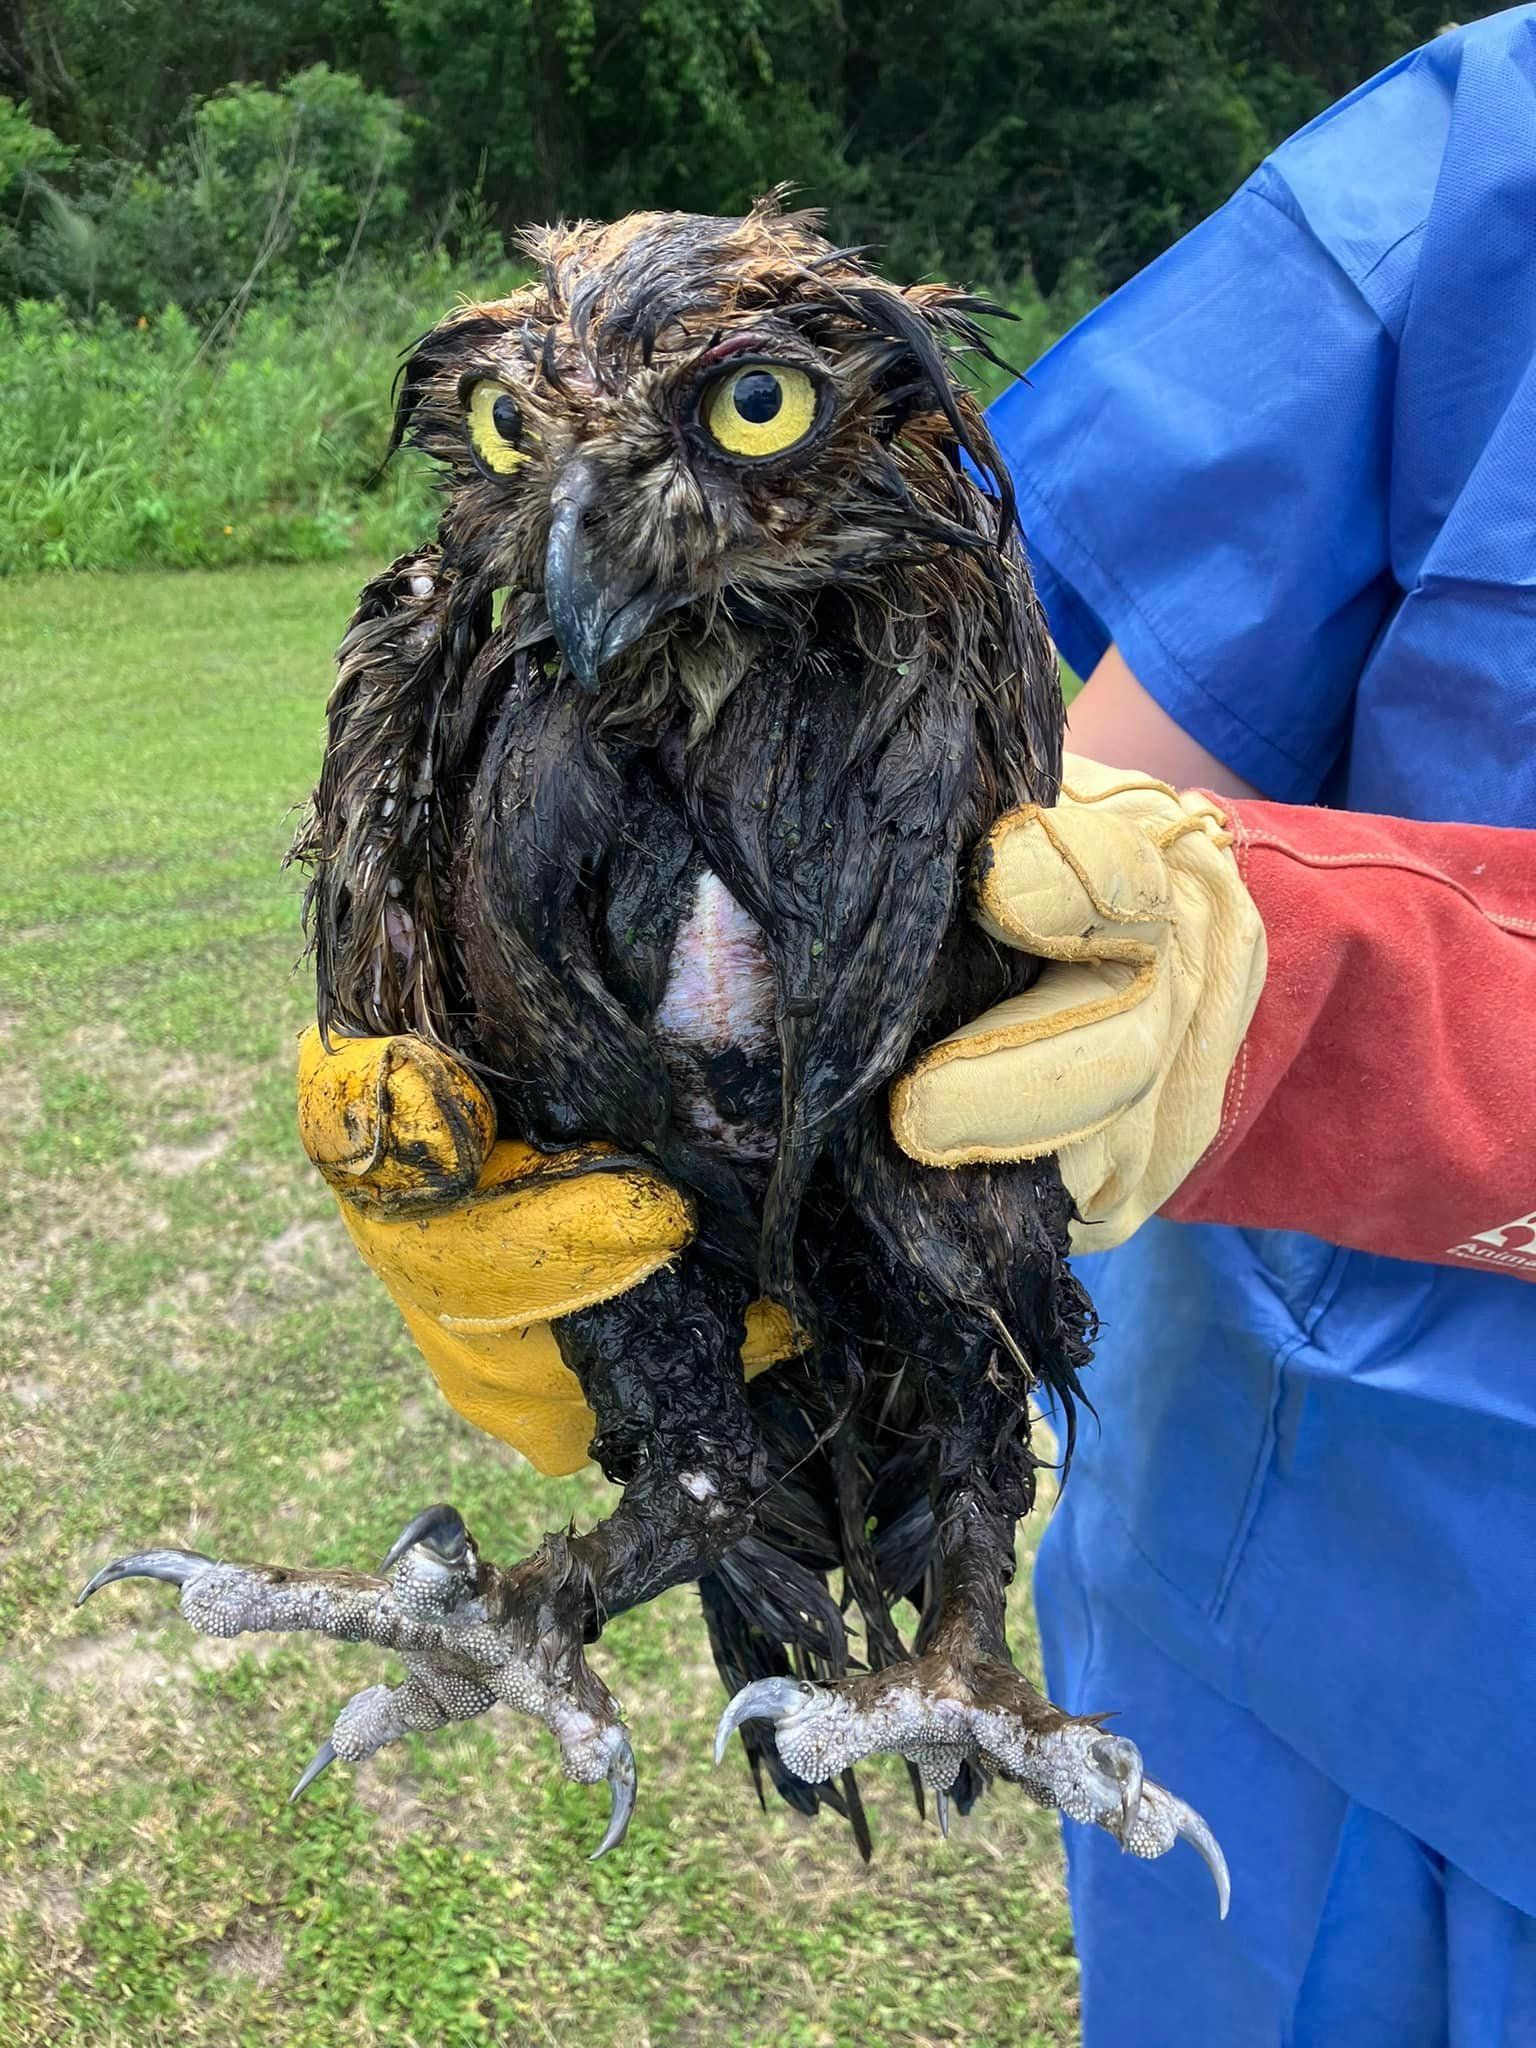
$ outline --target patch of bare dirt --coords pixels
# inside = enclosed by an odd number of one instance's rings
[[[328,1214],[297,1219],[263,1245],[247,1269],[247,1280],[266,1294],[287,1300],[311,1297],[356,1280],[360,1270],[357,1255],[337,1216]]]
[[[35,1074],[13,1057],[7,1063],[0,1099],[0,1139],[16,1140],[42,1129],[44,1119],[42,1087]]]
[[[0,1377],[0,1393],[25,1409],[35,1409],[59,1398],[60,1388],[45,1381],[18,1377],[8,1380]]]
[[[73,1886],[58,1880],[45,1880],[26,1884],[10,1881],[0,1884],[0,1923],[12,1922],[26,1914],[33,1914],[50,1935],[67,1936],[73,1933],[83,1919],[84,1909],[79,1893]]]
[[[38,1176],[21,1173],[18,1158],[0,1143],[0,1179],[8,1212],[28,1218],[12,1259],[0,1263],[0,1317],[14,1334],[16,1312],[44,1299],[61,1282],[68,1288],[102,1243],[138,1243],[166,1235],[171,1219],[154,1195],[157,1183],[199,1171],[230,1149],[252,1097],[252,1071],[229,1061],[169,1057],[135,1045],[121,1027],[89,1027],[73,1032],[64,1044],[68,1061],[105,1082],[142,1134],[143,1144],[122,1166]]]
[[[50,1691],[63,1692],[85,1684],[103,1683],[127,1697],[143,1691],[167,1670],[166,1661],[153,1651],[142,1647],[133,1631],[119,1631],[111,1634],[69,1642],[46,1662],[41,1676]]]
[[[355,1459],[355,1447],[348,1445],[334,1445],[323,1450],[314,1458],[305,1462],[303,1469],[305,1476],[311,1481],[334,1477],[350,1469]]]
[[[188,1268],[177,1274],[174,1285],[149,1295],[145,1304],[146,1313],[152,1320],[169,1319],[184,1319],[190,1309],[196,1315],[200,1329],[206,1319],[201,1316],[200,1305],[207,1302],[214,1289],[214,1277],[201,1268]]]
[[[358,1770],[353,1777],[353,1793],[358,1803],[378,1819],[383,1832],[392,1836],[404,1836],[428,1824],[433,1816],[419,1795],[420,1787],[416,1780],[405,1774],[386,1777],[382,1768],[375,1766]]]
[[[58,1694],[89,1686],[128,1700],[156,1688],[183,1688],[196,1672],[224,1670],[246,1655],[264,1663],[278,1651],[278,1643],[269,1639],[191,1637],[168,1654],[145,1640],[139,1631],[121,1630],[98,1636],[67,1640],[43,1661],[40,1675],[46,1688]]]
[[[131,1156],[129,1167],[134,1172],[155,1174],[168,1178],[182,1178],[214,1162],[227,1151],[235,1135],[232,1127],[225,1126],[199,1139],[178,1145],[165,1143],[147,1145]]]
[[[83,1026],[65,1041],[75,1062],[106,1083],[153,1133],[129,1162],[130,1170],[180,1178],[216,1161],[228,1149],[251,1102],[252,1075],[248,1069],[228,1060],[158,1050],[135,1042],[122,1026]]]
[[[209,1950],[210,1967],[219,1975],[248,1980],[269,1988],[279,1983],[285,1974],[286,1960],[283,1945],[270,1929],[258,1927],[238,1927]]]

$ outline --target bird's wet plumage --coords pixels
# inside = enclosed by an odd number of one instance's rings
[[[1054,793],[1062,723],[1055,662],[1024,563],[1005,477],[954,358],[982,344],[979,301],[936,285],[900,291],[818,236],[812,220],[764,206],[740,222],[658,215],[534,235],[535,280],[500,303],[462,307],[414,347],[403,373],[396,433],[444,464],[445,507],[436,550],[402,563],[366,595],[343,650],[325,769],[300,852],[316,869],[310,902],[324,1023],[343,1031],[420,1030],[475,1060],[508,1129],[552,1145],[598,1135],[657,1160],[698,1198],[707,1256],[787,1302],[819,1339],[813,1352],[764,1380],[753,1404],[768,1445],[769,1488],[757,1534],[706,1581],[706,1608],[728,1678],[842,1655],[826,1573],[844,1572],[882,1661],[898,1654],[890,1604],[933,1573],[931,1495],[954,1430],[945,1409],[981,1403],[1014,1446],[1019,1510],[1030,1495],[1026,1410],[1032,1376],[1070,1402],[1086,1347],[1087,1304],[1063,1262],[1068,1204],[1049,1165],[931,1174],[904,1161],[884,1131],[885,1088],[914,1053],[1028,975],[966,921],[966,861],[1000,810]],[[718,1130],[743,1121],[727,1079],[713,1133],[666,1042],[674,945],[704,874],[717,880],[760,932],[777,988],[777,1045],[766,1077],[760,1047],[739,1047],[737,1098],[777,1109],[766,1145],[721,1146]],[[620,594],[652,590],[655,619],[589,683],[561,650],[547,583],[573,464],[583,469],[585,573]],[[817,391],[818,425],[783,461],[747,462],[709,447],[700,412],[744,362],[795,368]],[[519,446],[507,471],[489,468],[465,419],[491,386],[509,395]]]
[[[1017,1522],[1034,1500],[1029,1398],[1047,1391],[1070,1427],[1092,1312],[1065,1259],[1070,1204],[1051,1161],[930,1172],[900,1154],[886,1127],[888,1086],[921,1049],[1029,980],[1032,964],[995,946],[967,916],[968,860],[1000,811],[1055,795],[1063,718],[1055,657],[1031,586],[1007,480],[956,357],[983,347],[984,302],[937,284],[900,290],[771,200],[737,221],[658,213],[531,234],[532,281],[498,302],[460,306],[410,350],[394,433],[442,465],[438,538],[367,586],[343,644],[321,779],[300,837],[322,1028],[345,1034],[417,1032],[468,1060],[494,1097],[502,1131],[550,1148],[600,1138],[657,1166],[692,1197],[699,1235],[675,1267],[556,1328],[599,1424],[592,1454],[624,1493],[610,1520],[493,1579],[517,1591],[500,1641],[469,1659],[484,1696],[550,1698],[550,1670],[574,1672],[571,1715],[546,1714],[571,1765],[605,1715],[608,1770],[623,1727],[579,1651],[611,1613],[693,1577],[726,1683],[844,1679],[854,1650],[911,1708],[896,1746],[930,1787],[967,1807],[992,1769],[1132,1836],[1117,1780],[1084,1789],[1084,1731],[1012,1672],[1002,1622]],[[849,1760],[879,1743],[868,1678],[821,1695],[843,1732],[794,1753],[837,1756],[837,1787],[787,1769],[761,1715],[741,1728],[753,1767],[803,1810],[829,1801],[869,1840]],[[744,1309],[761,1292],[785,1305],[810,1343],[746,1388],[738,1365]],[[1006,1722],[1039,1770],[1017,1770],[987,1730]],[[915,1664],[892,1615],[906,1597],[920,1613]],[[359,1710],[391,1729],[415,1700]],[[337,1752],[367,1754],[350,1723]]]

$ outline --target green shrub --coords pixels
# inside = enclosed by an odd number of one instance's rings
[[[377,474],[388,436],[391,388],[399,350],[472,283],[441,257],[396,274],[359,269],[341,290],[326,285],[256,309],[212,339],[176,308],[130,327],[106,313],[76,320],[58,303],[24,302],[0,312],[0,568],[7,572],[44,568],[176,567],[328,559],[361,548],[377,555],[411,543],[432,524],[430,487],[419,459],[404,457]],[[480,282],[480,294],[507,289],[511,276]]]
[[[42,175],[64,170],[75,153],[48,129],[33,120],[29,106],[0,94],[0,201],[4,204],[7,228],[13,225],[10,216],[23,205],[28,182]]]
[[[837,239],[877,245],[890,272],[998,280],[1029,272],[1053,293],[1074,262],[1091,261],[1105,286],[1117,285],[1220,202],[1280,138],[1447,20],[1440,0],[946,0],[409,0],[34,0],[0,38],[0,82],[76,154],[37,242],[30,294],[111,303],[132,318],[167,301],[205,308],[235,290],[260,257],[256,290],[334,262],[364,214],[363,247],[393,233],[406,189],[410,244],[434,241],[457,194],[475,190],[503,236],[530,220],[620,213],[644,205],[729,213],[785,178],[827,209]],[[282,246],[265,254],[269,219],[281,222]]]
[[[21,278],[27,241],[45,211],[51,191],[50,179],[68,169],[75,153],[47,128],[33,120],[28,104],[0,95],[0,291],[9,291]]]
[[[408,204],[403,174],[410,147],[400,103],[320,64],[300,72],[274,90],[237,83],[193,106],[184,140],[167,149],[154,167],[97,156],[77,166],[71,193],[47,184],[29,230],[19,236],[9,267],[14,284],[37,298],[57,298],[88,314],[104,304],[131,318],[172,303],[204,319],[214,318],[232,301],[265,300],[319,280],[356,257],[391,247]],[[5,105],[0,103],[0,197],[6,165]]]
[[[1047,297],[1028,276],[1010,289],[993,294],[1009,317],[983,322],[998,359],[1009,366],[1007,371],[984,361],[972,365],[971,380],[984,400],[990,401],[1018,375],[1022,375],[1059,338],[1103,298],[1102,286],[1091,264],[1085,260],[1071,264],[1059,280],[1055,291]]]

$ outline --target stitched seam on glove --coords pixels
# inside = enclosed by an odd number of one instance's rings
[[[1064,865],[1074,874],[1087,897],[1101,917],[1115,923],[1126,922],[1124,910],[1101,895],[1088,870],[1084,867],[1066,835],[1049,814],[1042,814],[1039,820],[1041,828]],[[1138,921],[1150,921],[1167,918],[1172,906],[1166,893],[1159,901],[1142,906]],[[1154,838],[1154,844],[1163,844]]]
[[[1182,817],[1160,833],[1154,835],[1154,842],[1164,853],[1180,839],[1192,832],[1198,832],[1219,849],[1232,847],[1234,835],[1227,825],[1225,814],[1203,810],[1185,812]]]
[[[1062,1151],[1094,1137],[1114,1124],[1123,1112],[1117,1111],[1096,1122],[1066,1133],[1054,1133],[1047,1142],[1036,1144],[1017,1142],[1004,1146],[975,1144],[955,1147],[943,1152],[934,1151],[916,1142],[908,1115],[893,1103],[890,1114],[892,1130],[902,1150],[922,1165],[938,1168],[949,1168],[982,1163],[1013,1163],[1032,1160]]]
[[[1523,918],[1491,909],[1464,885],[1441,870],[1401,855],[1364,852],[1321,855],[1304,851],[1272,833],[1263,831],[1249,834],[1250,845],[1283,854],[1301,865],[1312,868],[1359,867],[1381,867],[1402,872],[1453,890],[1488,922],[1517,936],[1536,935],[1536,919]]]
[[[1180,794],[1173,786],[1155,778],[1134,776],[1099,791],[1087,791],[1076,789],[1063,780],[1060,793],[1079,805],[1103,802],[1117,796],[1155,791],[1177,802]]]
[[[1166,890],[1157,900],[1138,905],[1133,917],[1124,905],[1105,900],[1052,813],[1034,805],[1009,813],[992,828],[985,843],[986,860],[975,882],[976,909],[983,923],[994,922],[1003,935],[1048,958],[1081,958],[1083,941],[1059,933],[1042,934],[1025,923],[1002,890],[1001,872],[1008,867],[1006,849],[1011,842],[1022,843],[1030,826],[1037,826],[1061,864],[1072,874],[1098,916],[1112,924],[1164,922],[1173,908]],[[1126,957],[1111,950],[1129,942],[1134,947],[1144,942],[1122,941],[1101,932],[1090,957]],[[1145,835],[1155,847],[1157,839],[1147,830]]]
[[[1042,957],[1066,962],[1106,960],[1139,965],[1155,959],[1155,949],[1144,940],[1099,931],[1092,937],[1072,937],[1038,933],[1025,923],[998,892],[1000,885],[995,869],[980,881],[976,893],[976,910],[981,922],[1021,949]],[[1052,836],[1051,843],[1081,882],[1090,901],[1100,915],[1122,922],[1116,912],[1098,901],[1079,869]],[[1143,922],[1166,922],[1173,906],[1166,900],[1162,905],[1149,907]]]
[[[1229,1078],[1217,1133],[1201,1160],[1214,1158],[1229,1144],[1240,1127],[1242,1108],[1246,1093],[1249,1070],[1248,1032],[1245,1031],[1236,1062]],[[1252,840],[1237,814],[1233,850],[1240,880],[1248,888],[1248,871]]]

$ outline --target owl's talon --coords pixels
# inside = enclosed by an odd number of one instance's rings
[[[595,1862],[624,1840],[636,1806],[638,1776],[634,1753],[627,1734],[620,1728],[605,1775],[610,1788],[611,1806],[609,1822],[600,1844],[587,1860]]]
[[[1090,1745],[1092,1760],[1097,1767],[1121,1785],[1119,1827],[1104,1823],[1126,1847],[1141,1813],[1145,1784],[1143,1763],[1138,1747],[1126,1738],[1104,1735]]]
[[[417,1515],[397,1537],[382,1561],[381,1572],[388,1572],[413,1548],[420,1545],[426,1555],[445,1566],[463,1566],[466,1562],[469,1546],[468,1532],[462,1518],[450,1504],[437,1504]]]
[[[201,1554],[177,1549],[157,1549],[125,1556],[101,1568],[87,1583],[76,1597],[74,1604],[77,1609],[104,1586],[127,1578],[142,1577],[182,1586],[212,1565],[214,1561]]]
[[[731,1734],[749,1720],[765,1720],[775,1724],[798,1711],[813,1699],[819,1689],[806,1682],[785,1677],[757,1680],[740,1689],[729,1702],[718,1722],[714,1740],[714,1762],[717,1767],[722,1763]]]
[[[1202,1816],[1145,1774],[1139,1748],[1126,1738],[1104,1734],[1099,1717],[1068,1718],[1038,1696],[1009,1665],[993,1662],[969,1664],[963,1672],[931,1657],[828,1685],[779,1677],[755,1682],[740,1690],[727,1706],[717,1729],[715,1759],[720,1762],[731,1733],[749,1720],[771,1723],[780,1761],[791,1774],[815,1785],[832,1780],[873,1753],[903,1755],[935,1793],[941,1831],[947,1832],[948,1794],[967,1761],[1018,1785],[1037,1803],[1106,1830],[1133,1856],[1155,1860],[1184,1838],[1206,1862],[1216,1886],[1221,1919],[1230,1905],[1230,1878],[1223,1852]]]
[[[321,1774],[336,1760],[337,1752],[328,1737],[320,1746],[306,1767],[289,1795],[288,1801],[290,1805],[296,1803]]]

